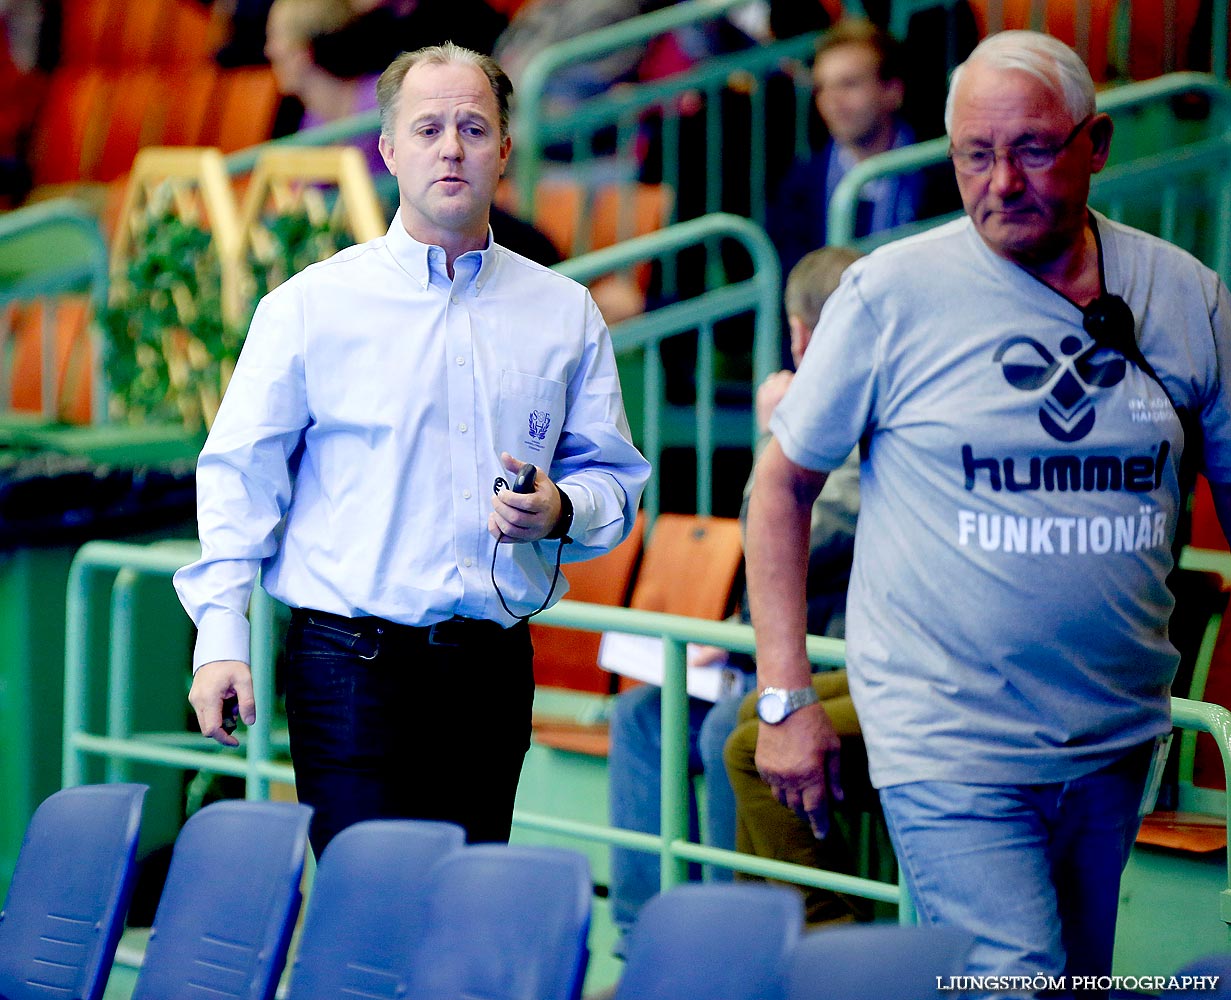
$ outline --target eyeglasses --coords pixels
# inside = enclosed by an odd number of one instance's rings
[[[984,147],[960,150],[950,146],[948,153],[957,170],[964,174],[975,176],[987,174],[994,168],[998,155],[1021,171],[1041,171],[1052,167],[1059,156],[1095,116],[1089,115],[1077,124],[1062,142],[1054,146],[1032,143],[1005,147],[998,152],[995,147]]]

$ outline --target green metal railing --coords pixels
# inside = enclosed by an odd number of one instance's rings
[[[1226,280],[1231,280],[1231,121],[1231,87],[1206,74],[1178,73],[1140,83],[1130,84],[1100,93],[1099,108],[1111,115],[1118,131],[1112,143],[1113,157],[1104,171],[1093,178],[1090,204],[1111,216],[1150,231],[1193,252]],[[855,166],[838,184],[830,203],[827,243],[871,248],[932,226],[945,219],[926,220],[859,239],[853,237],[860,190],[871,181],[944,164],[949,141],[939,138],[873,157]]]
[[[697,455],[696,512],[706,515],[712,511],[712,461],[715,449],[724,444],[752,448],[757,433],[751,408],[719,408],[717,401],[715,326],[721,321],[749,313],[753,319],[753,384],[758,384],[780,366],[780,270],[776,253],[763,230],[748,219],[720,213],[679,224],[565,261],[556,269],[581,282],[646,261],[665,262],[694,247],[704,248],[710,259],[722,254],[724,242],[738,244],[751,263],[751,277],[707,290],[692,298],[666,304],[618,324],[611,331],[617,359],[641,356],[643,407],[639,444],[655,470],[642,501],[651,522],[659,508],[659,471],[664,450],[673,445],[695,446]],[[667,401],[660,346],[666,339],[696,332],[698,337],[695,373],[696,407],[672,406]]]
[[[637,179],[646,125],[652,123],[661,140],[662,180],[677,192],[702,190],[698,215],[730,208],[733,196],[754,221],[764,224],[768,198],[770,78],[779,76],[793,94],[791,112],[775,119],[775,139],[788,156],[806,154],[812,84],[809,70],[817,35],[812,34],[725,55],[709,56],[685,71],[660,80],[624,83],[577,103],[553,103],[550,84],[561,71],[624,50],[642,50],[653,39],[678,29],[707,23],[741,6],[741,0],[687,0],[681,3],[552,45],[535,56],[527,65],[518,86],[518,99],[513,120],[514,146],[513,175],[522,212],[532,217],[537,184],[551,168],[550,150],[567,150],[568,168],[574,179],[601,165],[600,178]],[[734,193],[730,176],[724,178],[724,159],[737,149],[750,155],[747,187]],[[686,132],[702,135],[701,169],[682,175]],[[733,100],[747,101],[747,122],[733,127],[723,108]],[[595,154],[596,138],[614,134],[614,144],[601,142],[602,154]],[[785,126],[791,128],[788,137],[778,135]]]
[[[165,542],[150,545],[97,541],[85,544],[72,561],[67,588],[63,774],[64,786],[77,785],[96,778],[87,767],[92,756],[106,759],[106,780],[127,780],[126,763],[142,762],[246,778],[248,799],[268,799],[270,780],[293,782],[291,766],[276,759],[271,706],[275,705],[274,668],[276,636],[273,624],[274,602],[258,586],[249,611],[252,628],[252,672],[255,696],[261,708],[256,723],[246,729],[244,753],[229,753],[212,743],[180,733],[131,733],[126,720],[126,709],[134,700],[133,688],[139,681],[131,643],[132,599],[139,575],[167,577],[200,555],[196,542]],[[104,671],[89,662],[89,637],[95,633],[99,612],[90,596],[95,578],[114,577],[111,591],[109,661]],[[89,717],[97,684],[106,684],[107,716],[100,729],[100,720]]]
[[[293,782],[293,770],[285,760],[283,733],[274,730],[273,602],[258,588],[252,604],[253,678],[259,712],[255,725],[244,730],[239,750],[223,750],[191,733],[131,733],[122,717],[140,681],[129,651],[132,585],[140,574],[167,577],[197,554],[192,543],[135,544],[91,541],[74,558],[68,587],[63,755],[64,786],[90,781],[90,759],[105,760],[107,780],[124,780],[127,763],[138,762],[247,778],[247,798],[266,799],[270,780]],[[734,870],[900,904],[900,919],[910,920],[912,910],[903,890],[892,884],[768,860],[701,845],[688,840],[688,721],[685,650],[689,642],[715,645],[743,653],[755,653],[755,637],[751,627],[564,600],[542,615],[543,623],[592,631],[617,631],[663,638],[662,758],[662,826],[657,836],[518,810],[513,819],[518,827],[660,853],[663,888],[686,881],[689,862],[718,864]],[[1172,713],[1175,726],[1211,733],[1218,745],[1225,773],[1231,775],[1231,713],[1219,706],[1173,697]],[[111,643],[108,665],[90,664],[87,644],[98,614],[91,601],[92,584],[103,573],[113,579],[110,613]],[[839,640],[809,636],[807,650],[811,662],[825,669],[844,663],[844,644]],[[106,683],[109,709],[101,733],[87,711],[94,685]],[[1220,894],[1222,920],[1231,924],[1231,856],[1227,859],[1227,887]],[[1220,799],[1231,832],[1231,795]],[[168,664],[156,664],[145,669],[168,669]]]
[[[141,680],[131,652],[132,593],[138,576],[168,577],[199,554],[195,543],[172,542],[147,545],[98,541],[84,544],[73,561],[67,588],[63,782],[66,787],[101,777],[90,772],[92,758],[105,762],[105,780],[126,780],[128,764],[137,762],[246,778],[248,799],[267,799],[270,780],[293,783],[293,770],[285,758],[285,735],[275,729],[273,601],[258,588],[252,602],[252,674],[258,709],[256,724],[243,730],[240,750],[225,750],[193,733],[131,732],[123,717]],[[892,902],[901,902],[897,885],[763,859],[688,842],[687,711],[685,648],[692,641],[752,653],[755,637],[750,626],[563,601],[539,618],[547,624],[597,631],[614,631],[664,637],[663,734],[663,825],[661,835],[650,835],[520,811],[513,818],[519,827],[560,833],[577,838],[661,852],[664,887],[686,880],[689,861],[720,864],[737,870]],[[113,578],[109,611],[111,638],[108,665],[90,664],[88,650],[100,610],[91,599],[97,579]],[[810,636],[807,651],[814,664],[832,669],[843,664],[844,644],[838,640]],[[91,719],[88,707],[98,684],[106,684],[107,719]],[[144,669],[167,669],[162,663]]]
[[[914,915],[904,889],[894,884],[805,867],[698,844],[689,840],[688,710],[686,650],[689,643],[715,645],[738,653],[755,654],[755,637],[752,627],[731,622],[712,622],[666,614],[562,601],[542,616],[543,623],[595,632],[615,631],[663,639],[661,828],[659,836],[517,810],[513,820],[519,827],[660,853],[662,888],[686,881],[689,862],[715,864],[737,871],[850,894],[899,905],[901,918],[910,921]],[[807,641],[807,655],[815,666],[833,670],[844,665],[844,642],[811,635]]]

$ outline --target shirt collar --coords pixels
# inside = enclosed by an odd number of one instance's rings
[[[447,284],[449,280],[445,268],[444,252],[442,248],[417,241],[406,230],[401,220],[400,207],[395,214],[386,235],[386,244],[397,263],[422,289],[427,290],[434,271],[438,280]],[[478,256],[480,262],[472,277],[476,293],[481,292],[496,264],[495,243],[493,234],[489,225],[486,248],[463,254],[459,261],[474,255]],[[455,265],[455,275],[468,274],[469,268]]]

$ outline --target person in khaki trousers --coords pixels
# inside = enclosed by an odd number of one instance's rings
[[[853,870],[854,852],[840,824],[832,824],[823,839],[816,836],[808,822],[778,802],[761,779],[754,762],[758,727],[755,694],[747,696],[741,704],[735,726],[724,747],[724,761],[735,799],[735,849],[762,857],[847,873]],[[813,508],[808,577],[808,631],[840,638],[844,636],[845,598],[858,506],[858,454],[854,452],[832,476]],[[847,247],[828,247],[810,252],[790,271],[784,294],[793,359],[798,368],[826,300],[836,288],[846,267],[861,255]],[[843,784],[850,809],[861,807],[871,796],[859,724],[848,690],[845,669],[814,674],[812,684],[842,740]],[[816,888],[802,888],[808,925],[848,921],[869,915],[868,901]],[[757,393],[757,420],[762,434],[768,436],[769,417],[794,376],[787,370],[770,376]],[[752,483],[751,478],[745,492],[745,510]]]

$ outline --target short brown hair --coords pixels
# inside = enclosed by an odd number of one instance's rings
[[[827,300],[837,288],[842,275],[849,265],[863,256],[861,252],[847,246],[828,246],[809,252],[792,268],[786,282],[784,297],[785,310],[789,316],[794,316],[803,321],[810,329],[816,327],[822,308]]]
[[[900,43],[884,29],[862,18],[842,18],[832,28],[821,35],[816,44],[814,65],[825,53],[846,45],[861,45],[871,50],[876,54],[878,78],[883,81],[903,79],[904,59]]]
[[[498,106],[501,139],[507,138],[509,133],[510,102],[513,90],[512,82],[495,60],[488,56],[449,42],[401,53],[382,73],[377,83],[376,93],[380,119],[380,133],[388,139],[393,139],[393,125],[405,76],[414,67],[421,64],[448,65],[472,65],[478,67],[489,80]]]

